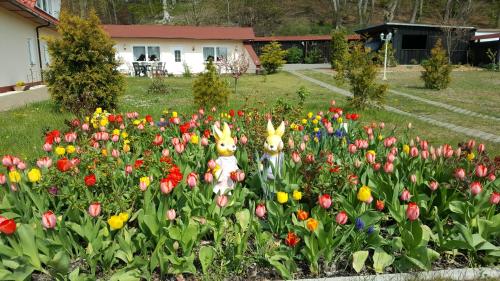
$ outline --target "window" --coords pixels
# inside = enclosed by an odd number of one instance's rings
[[[50,63],[50,57],[48,47],[46,43],[43,46],[43,51],[44,57],[43,55],[44,60],[44,64],[47,65],[51,64]]]
[[[28,38],[27,41],[28,56],[30,65],[32,66],[36,64],[35,52],[34,47],[33,38]]]
[[[52,15],[52,11],[51,7],[52,5],[51,0],[37,0],[36,5],[39,8],[51,15]]]
[[[181,50],[174,50],[174,54],[175,62],[181,62]]]
[[[217,61],[219,61],[223,59],[227,59],[227,48],[223,47],[218,47],[216,48],[217,56]]]
[[[134,61],[160,61],[160,47],[158,46],[134,46],[133,49],[133,53]]]
[[[213,47],[203,47],[203,55],[204,61],[209,61],[207,60],[212,59],[212,61],[215,57],[215,48]]]
[[[420,49],[426,49],[427,47],[427,35],[403,35],[402,38],[402,49],[415,49],[413,50]]]

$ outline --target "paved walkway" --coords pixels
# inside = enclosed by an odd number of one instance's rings
[[[411,117],[433,125],[445,128],[455,132],[463,134],[469,136],[489,141],[496,143],[500,143],[500,136],[482,131],[475,129],[460,126],[450,123],[437,120],[429,117],[423,116],[418,115],[411,113],[389,106],[384,106],[384,109],[390,112],[393,112],[402,115]],[[348,97],[352,97],[352,93],[346,90],[337,87],[332,85],[310,77],[295,71],[287,71],[290,73],[310,82],[311,82],[327,89],[338,94]]]
[[[322,69],[327,69],[331,68],[331,65],[329,64],[286,64],[283,66],[283,70],[288,71],[307,70],[308,70],[315,69],[313,70]]]
[[[46,86],[37,86],[32,89],[22,92],[16,92],[4,93],[0,94],[0,111],[5,111],[19,107],[23,106],[30,103],[46,100],[50,98],[48,91]]]
[[[465,109],[451,105],[431,100],[427,99],[417,96],[390,89],[388,89],[389,92],[398,95],[421,102],[429,104],[434,106],[439,107],[458,113],[471,116],[485,119],[489,119],[497,121],[500,121],[500,117],[491,116],[475,112]],[[332,74],[325,69],[312,69],[313,70],[325,74]]]

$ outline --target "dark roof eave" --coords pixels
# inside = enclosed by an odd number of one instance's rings
[[[366,28],[355,30],[356,33],[361,34],[368,33],[379,30],[383,30],[387,29],[391,27],[399,27],[403,26],[428,28],[433,28],[437,29],[448,28],[467,29],[476,30],[476,28],[475,27],[465,26],[457,26],[441,25],[421,24],[401,23],[393,22],[389,22],[387,23],[379,24],[366,27]]]

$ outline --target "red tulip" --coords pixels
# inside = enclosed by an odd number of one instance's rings
[[[156,134],[156,135],[152,143],[153,145],[158,146],[162,145],[163,141],[163,137],[159,134]]]
[[[4,217],[0,216],[0,233],[7,234],[5,235],[10,235],[14,233],[17,227],[15,222],[14,219],[8,219]]]
[[[379,163],[373,163],[372,166],[374,170],[375,171],[376,171],[380,170],[381,166],[381,164]]]
[[[216,204],[221,208],[227,205],[228,201],[228,196],[224,195],[219,195],[215,197],[216,201]]]
[[[148,114],[148,115],[145,116],[145,118],[148,123],[153,122],[153,120],[152,116]]]
[[[498,192],[493,192],[490,197],[490,198],[489,202],[494,205],[498,205],[500,201],[500,193]]]
[[[341,225],[347,224],[346,223],[348,219],[348,216],[346,212],[344,211],[340,211],[336,216],[336,222]]]
[[[414,221],[418,219],[419,215],[419,208],[417,204],[413,202],[409,202],[411,203],[408,203],[406,213],[407,217],[410,221]]]
[[[463,180],[465,177],[465,170],[462,168],[456,168],[454,174],[456,179],[461,180]]]
[[[91,217],[96,217],[100,215],[101,211],[101,204],[99,202],[95,202],[89,205],[88,212]]]
[[[429,186],[429,190],[430,189],[433,191],[437,190],[437,189],[439,185],[439,183],[435,181],[431,181],[429,184],[428,188]]]
[[[488,169],[487,167],[481,164],[480,164],[476,166],[475,172],[477,177],[485,177],[487,175]]]
[[[57,167],[59,171],[64,172],[65,172],[71,169],[73,165],[72,165],[71,161],[66,158],[62,158],[57,161]]]
[[[46,229],[51,229],[55,228],[57,220],[56,216],[55,215],[52,211],[49,210],[42,215],[42,226]]]
[[[379,211],[383,211],[383,210],[385,206],[385,205],[384,201],[380,200],[377,200],[375,206],[375,208]]]
[[[169,209],[166,213],[166,218],[171,221],[175,220],[176,216],[176,212],[175,209]]]
[[[293,247],[297,245],[300,241],[300,239],[295,233],[291,232],[290,231],[285,239],[285,244],[289,246],[289,247]]]
[[[85,176],[84,181],[86,186],[89,187],[94,186],[96,183],[96,176],[94,174],[90,174],[90,175]]]
[[[480,182],[476,181],[474,183],[473,181],[470,185],[471,194],[474,196],[478,195],[482,190],[482,186]]]
[[[332,202],[332,200],[329,194],[323,194],[318,197],[318,202],[321,207],[325,209],[327,209],[331,206]]]
[[[264,204],[258,204],[255,209],[255,214],[260,218],[264,218],[266,214],[266,208]]]

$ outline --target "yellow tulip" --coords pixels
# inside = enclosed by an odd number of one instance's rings
[[[124,144],[123,147],[123,151],[126,153],[130,151],[130,145],[126,144]]]
[[[321,116],[320,115],[316,115],[316,119],[319,120],[321,120]]]
[[[125,212],[122,212],[118,215],[119,217],[123,222],[127,222],[129,218],[129,214]]]
[[[57,148],[56,146],[55,153],[60,156],[65,154],[66,152],[65,148],[61,146],[58,146]]]
[[[307,230],[308,228],[311,232],[316,230],[318,226],[318,221],[312,218],[309,218],[306,223]]]
[[[288,202],[288,193],[284,192],[278,192],[277,195],[277,201],[281,204],[286,204],[284,203]]]
[[[99,126],[105,127],[108,123],[108,119],[106,118],[102,118],[99,123],[101,125]]]
[[[312,118],[313,114],[312,112],[309,112],[307,115],[308,118]]]
[[[172,111],[172,117],[175,118],[179,115],[178,114],[175,110],[173,113]]]
[[[318,132],[319,130],[318,126],[317,128],[316,126],[314,129],[314,132]]]
[[[96,107],[95,113],[98,114],[102,113],[102,109],[103,108],[99,107],[97,109]]]
[[[403,152],[407,154],[409,154],[410,150],[410,149],[409,145],[405,145],[407,144],[403,145]]]
[[[307,119],[303,119],[301,120],[302,124],[307,124],[308,120],[307,122]]]
[[[302,192],[295,190],[294,189],[292,196],[295,201],[297,201],[301,200],[302,196]]]
[[[111,230],[116,230],[121,229],[124,225],[124,221],[119,217],[121,216],[112,215],[108,220],[108,222],[109,226],[110,224]]]
[[[358,190],[357,196],[358,200],[362,201],[363,202],[367,202],[370,200],[371,196],[371,191],[369,187],[364,185]]]
[[[21,178],[21,176],[19,172],[15,170],[10,172],[9,173],[9,179],[11,183],[16,183],[20,182]]]
[[[128,137],[128,133],[124,131],[124,132],[121,133],[121,137],[125,139],[126,138]]]
[[[138,120],[134,120],[133,123],[133,125],[137,125],[136,126],[140,124],[141,122],[141,121],[137,119]]]
[[[76,150],[76,148],[72,145],[68,145],[66,148],[66,152],[69,154],[71,154],[75,152]]]
[[[193,134],[191,137],[191,140],[190,140],[192,144],[198,144],[199,140],[199,139],[198,135]]]
[[[378,140],[380,141],[384,138],[383,137],[380,133],[378,136]]]
[[[114,129],[112,132],[113,135],[119,135],[120,134],[120,130],[118,129]]]
[[[469,161],[471,161],[475,158],[475,154],[472,152],[470,153],[468,153],[467,156],[466,156]]]
[[[315,119],[311,122],[316,125],[317,123],[318,125],[318,120],[316,119]]]
[[[33,183],[36,182],[40,181],[41,177],[41,173],[39,169],[35,168],[32,168],[28,173],[28,177],[29,181]]]
[[[147,188],[150,184],[150,178],[146,176],[145,177],[141,177],[140,180],[141,184],[142,182]]]

